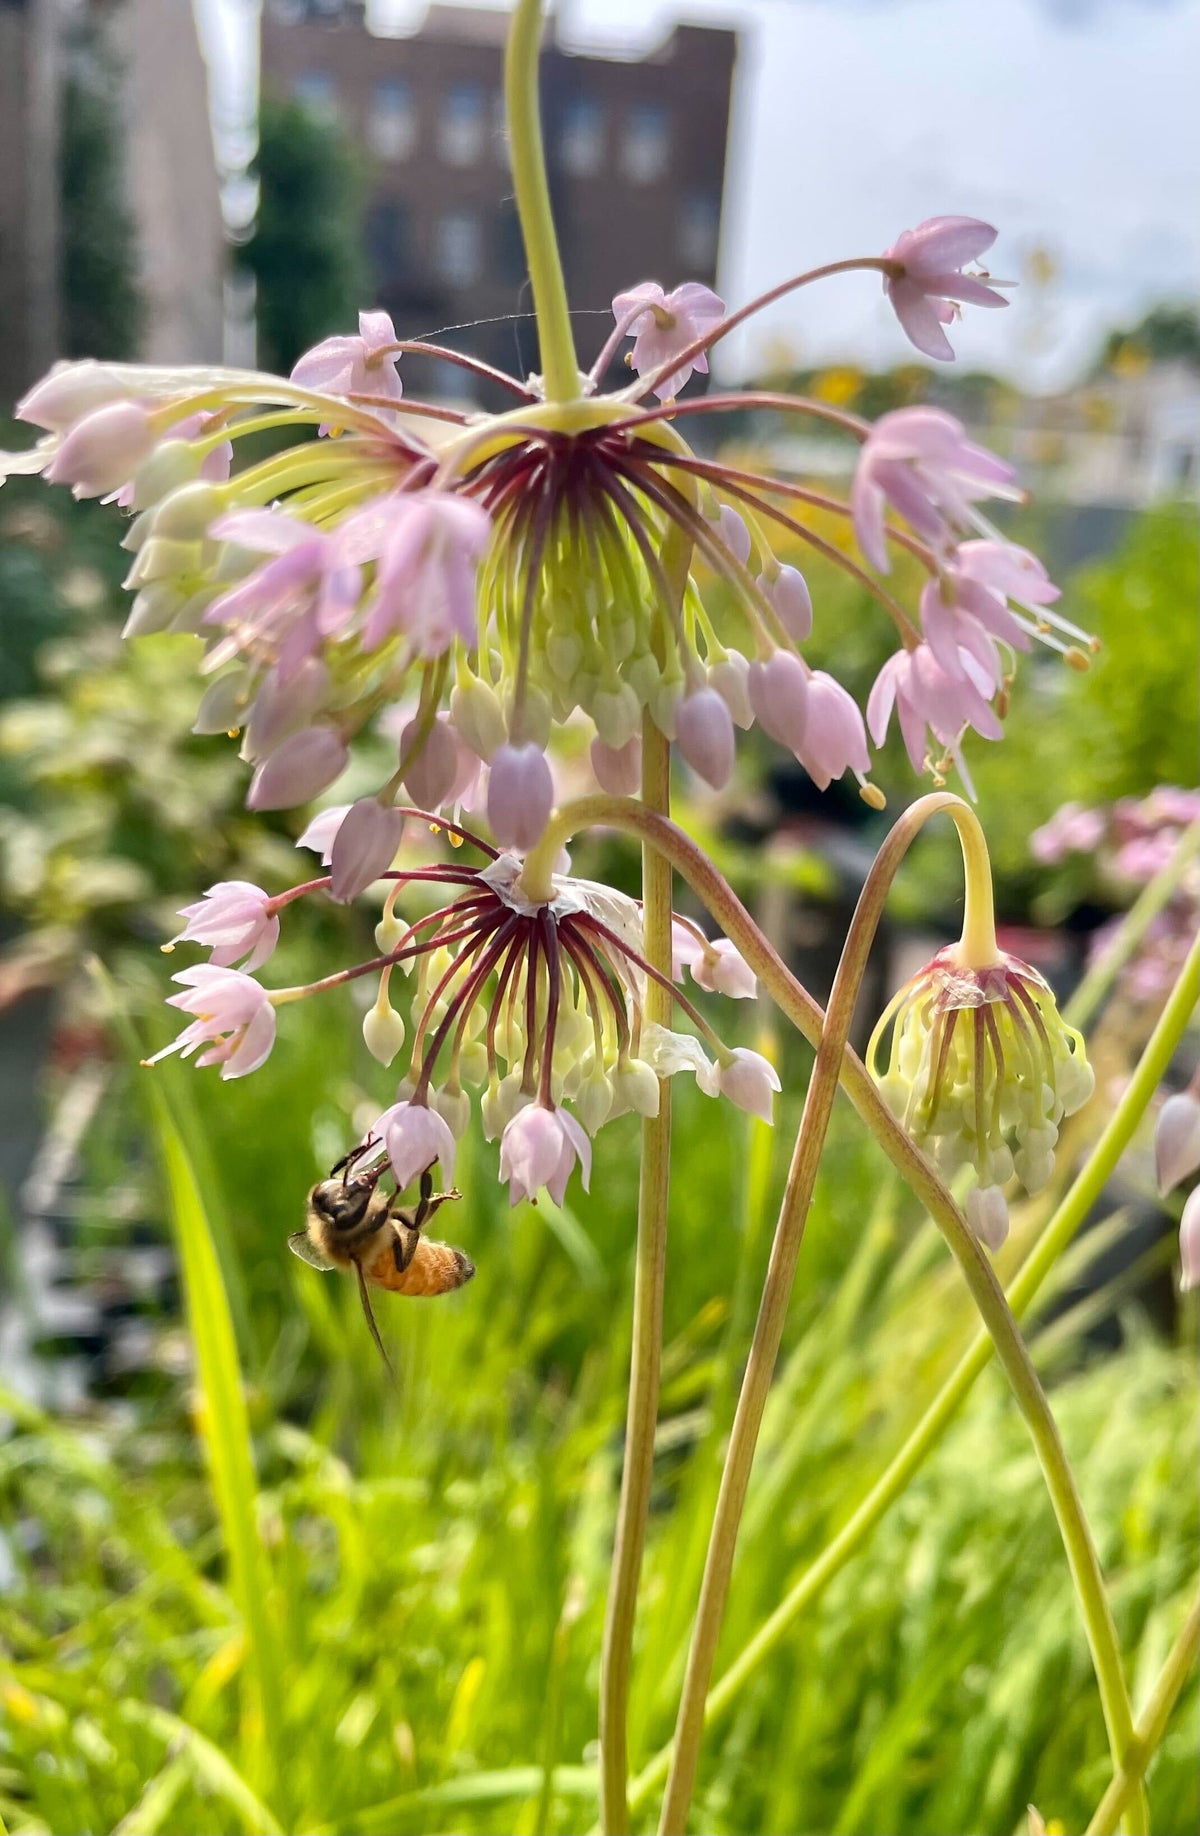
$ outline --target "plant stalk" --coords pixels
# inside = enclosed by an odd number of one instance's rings
[[[624,1836],[629,1831],[627,1726],[636,1607],[650,1501],[661,1370],[671,1124],[669,1079],[660,1079],[658,1115],[643,1120],[633,1311],[632,1349],[623,1470],[602,1649],[600,1693],[600,1781],[601,1821],[605,1836]],[[669,979],[672,960],[672,869],[657,848],[645,840],[642,851],[643,949],[647,961]],[[669,743],[647,716],[643,724],[642,799],[647,808],[666,814],[669,810]],[[671,1023],[671,999],[668,989],[651,977],[646,985],[646,1020],[665,1026]]]
[[[1136,1728],[1125,1764],[1114,1776],[1087,1827],[1085,1836],[1111,1836],[1132,1795],[1139,1789],[1146,1770],[1163,1737],[1172,1711],[1200,1652],[1200,1601],[1199,1597],[1192,1607],[1171,1649]]]
[[[530,276],[546,400],[572,402],[580,395],[580,380],[559,249],[552,215],[541,128],[538,80],[542,19],[541,0],[517,0],[508,34],[504,78],[514,192]]]

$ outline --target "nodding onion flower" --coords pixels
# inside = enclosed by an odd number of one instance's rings
[[[877,426],[818,401],[745,390],[675,399],[716,343],[764,300],[730,314],[711,289],[690,282],[669,293],[650,281],[616,296],[613,332],[571,400],[545,400],[539,377],[515,378],[461,353],[397,337],[385,311],[362,313],[357,336],[329,338],[298,360],[289,379],[223,368],[171,369],[93,362],[62,363],[26,395],[17,413],[46,431],[33,451],[0,457],[0,472],[37,472],[83,496],[112,496],[131,511],[128,633],[193,632],[205,641],[197,732],[240,732],[254,809],[305,804],[342,775],[354,735],[403,699],[414,708],[391,771],[345,845],[334,893],[352,898],[388,845],[384,815],[399,801],[451,807],[472,775],[499,844],[527,849],[538,838],[554,801],[546,748],[553,727],[581,709],[594,729],[593,766],[603,787],[635,784],[643,720],[648,716],[698,778],[719,790],[733,772],[735,731],[757,722],[824,786],[849,770],[877,808],[863,716],[850,694],[802,656],[814,614],[805,578],[776,548],[801,544],[851,572],[894,622],[900,645],[871,704],[877,741],[897,701],[915,767],[944,771],[968,725],[993,739],[1012,654],[1038,632],[1062,649],[1083,635],[1045,609],[1057,594],[1032,556],[1002,541],[977,510],[981,498],[1019,496],[1010,466],[970,442],[950,415],[923,407],[886,414]],[[746,467],[700,456],[683,436],[690,416],[752,408],[817,418],[863,448],[850,502]],[[988,224],[939,218],[902,235],[885,255],[834,265],[881,272],[905,329],[928,349],[961,301],[1004,303],[965,263],[995,239]],[[441,358],[513,398],[506,412],[476,413],[403,395],[398,364],[406,349]],[[898,540],[931,570],[918,624],[878,578]],[[810,509],[851,522],[869,570],[805,521]],[[627,338],[633,382],[606,394],[600,381]],[[242,459],[264,432],[292,439],[268,457]],[[828,272],[820,268],[774,289],[770,298]],[[913,533],[883,520],[889,505]]]
[[[958,944],[944,948],[896,994],[879,1020],[869,1044],[868,1059],[886,1101],[918,1146],[927,1147],[946,1176],[972,1165],[978,1182],[967,1198],[967,1217],[988,1248],[998,1248],[1008,1233],[1008,1210],[1002,1187],[1015,1175],[1030,1194],[1039,1190],[1051,1176],[1060,1122],[1087,1102],[1095,1085],[1081,1034],[1061,1019],[1052,990],[1034,968],[1005,953],[984,967],[971,967]],[[886,1068],[880,1071],[880,1047],[888,1027],[893,1027]]]
[[[476,1095],[485,1135],[501,1142],[501,1170],[514,1202],[545,1187],[558,1200],[577,1162],[587,1180],[591,1137],[603,1123],[626,1112],[657,1113],[660,1078],[690,1069],[703,1090],[770,1120],[778,1076],[765,1058],[743,1048],[729,1048],[684,992],[650,966],[643,955],[641,907],[627,896],[585,879],[554,875],[549,899],[532,902],[521,885],[522,859],[489,846],[454,824],[456,836],[481,848],[487,863],[475,869],[451,860],[381,875],[389,885],[377,934],[380,955],[309,985],[268,992],[248,973],[214,965],[261,933],[275,943],[280,911],[299,897],[331,889],[328,875],[272,898],[248,884],[214,887],[189,913],[181,940],[208,945],[212,961],[175,976],[185,989],[171,1001],[198,1016],[167,1051],[210,1047],[199,1063],[220,1063],[223,1076],[239,1076],[263,1063],[274,1041],[276,1008],[364,976],[378,976],[378,994],[363,1022],[364,1039],[375,1058],[390,1065],[407,1046],[407,1062],[393,1103],[373,1124],[367,1138],[383,1146],[401,1188],[437,1160],[450,1178],[456,1142],[468,1125]],[[689,919],[676,918],[675,977],[687,966],[697,987],[753,995],[755,979],[728,939],[707,939]],[[697,1032],[679,1033],[646,1021],[644,996],[650,978],[664,984]],[[405,923],[397,904],[408,888],[437,889],[446,901]],[[413,973],[411,1033],[390,1001],[390,984],[395,973]]]

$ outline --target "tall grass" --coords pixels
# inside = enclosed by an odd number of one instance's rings
[[[480,1269],[470,1287],[437,1303],[384,1303],[400,1388],[381,1378],[349,1285],[300,1265],[283,1247],[308,1179],[329,1162],[359,1096],[360,1060],[319,1014],[292,1027],[269,1082],[162,1079],[158,1131],[190,1308],[196,1395],[167,1384],[127,1423],[111,1414],[69,1429],[1,1396],[0,1509],[15,1573],[0,1600],[0,1813],[11,1830],[88,1831],[575,1831],[595,1819],[596,1664],[621,1451],[636,1169],[631,1123],[604,1131],[590,1198],[508,1214],[475,1146],[458,1174],[468,1198],[444,1223]],[[707,1744],[695,1827],[716,1831],[1011,1831],[1028,1803],[1081,1828],[1109,1780],[1104,1731],[1050,1509],[1019,1416],[990,1372],[913,1486],[795,1630],[753,1672]],[[718,1667],[725,1669],[870,1485],[973,1332],[974,1316],[930,1229],[920,1227],[875,1151],[838,1115],[814,1208],[788,1336],[751,1489]],[[692,1092],[679,1097],[663,1400],[635,1667],[630,1756],[636,1769],[669,1737],[718,1463],[781,1178],[774,1136],[748,1126],[739,1145]],[[1196,1381],[1191,1354],[1158,1338],[1120,1289],[1032,1330],[1096,1531],[1139,1707],[1184,1616],[1194,1581]],[[1194,1684],[1149,1777],[1155,1828],[1173,1832],[1195,1824]],[[223,1214],[246,1308],[241,1383],[209,1212]],[[1123,1349],[1102,1355],[1081,1330],[1120,1305]],[[113,1103],[110,1158],[129,1114]],[[189,1163],[195,1135],[209,1148],[200,1171]]]

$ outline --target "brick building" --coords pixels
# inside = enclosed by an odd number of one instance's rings
[[[262,81],[265,92],[292,97],[341,124],[351,143],[367,155],[370,175],[365,234],[375,302],[390,310],[401,335],[414,336],[485,319],[447,340],[508,370],[537,364],[530,322],[512,319],[531,304],[506,157],[502,99],[505,12],[432,5],[416,35],[383,38],[369,32],[358,0],[267,0],[262,23]],[[715,282],[736,34],[729,31],[679,25],[663,44],[639,61],[578,54],[549,41],[541,71],[543,124],[551,186],[572,307],[597,313],[576,323],[581,358],[598,347],[610,328],[609,301],[623,287],[651,277],[669,287],[684,279]],[[414,388],[454,386],[443,365],[433,379],[411,358],[404,369]]]

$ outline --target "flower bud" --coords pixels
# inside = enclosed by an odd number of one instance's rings
[[[240,728],[245,718],[250,677],[248,671],[242,668],[234,668],[213,681],[204,694],[192,726],[192,732],[198,735],[211,735],[234,732]]]
[[[431,1092],[432,1105],[450,1129],[456,1140],[461,1140],[469,1126],[471,1117],[471,1101],[468,1093],[460,1087],[453,1089],[447,1088]]]
[[[999,1185],[981,1186],[972,1187],[966,1198],[965,1211],[971,1229],[982,1244],[993,1252],[998,1251],[1006,1239],[1009,1231],[1009,1215],[1007,1202]]]
[[[751,550],[751,535],[741,515],[729,505],[722,503],[719,510],[718,528],[721,539],[740,565],[745,566],[749,558]]]
[[[460,760],[454,734],[443,715],[438,715],[433,721],[419,750],[405,766],[404,783],[412,802],[419,808],[435,812],[448,801],[459,773]],[[416,743],[421,725],[419,718],[413,718],[402,730],[399,747],[402,762],[410,747]]]
[[[805,577],[791,565],[783,565],[774,581],[761,578],[758,584],[773,607],[789,637],[797,644],[807,640],[811,634],[813,623],[813,610],[811,596]]]
[[[630,1110],[645,1117],[657,1117],[660,1101],[659,1080],[651,1067],[640,1058],[626,1057],[618,1061],[614,1082],[614,1105],[622,1111]]]
[[[799,753],[800,761],[819,789],[826,790],[833,778],[841,777],[848,768],[861,778],[871,769],[863,717],[853,697],[833,677],[817,669],[808,679],[804,740]]]
[[[598,736],[593,740],[590,753],[593,772],[600,787],[611,795],[632,795],[640,788],[642,747],[640,736],[636,735],[618,750],[607,746]]]
[[[763,1055],[745,1048],[735,1048],[728,1062],[719,1065],[719,1087],[721,1092],[739,1107],[770,1125],[773,1121],[773,1095],[782,1088],[776,1070]]]
[[[14,412],[18,418],[53,432],[63,432],[85,416],[104,406],[127,400],[129,393],[127,381],[118,381],[112,366],[89,359],[78,362],[59,362],[18,401]]]
[[[153,524],[155,536],[187,541],[199,539],[206,534],[211,523],[225,507],[222,493],[212,484],[200,479],[180,485],[165,497],[154,513]]]
[[[533,847],[543,834],[553,806],[554,796],[553,779],[545,754],[533,743],[517,745],[507,743],[496,752],[491,765],[487,797],[487,814],[493,833],[500,844],[523,852]]]
[[[489,685],[476,676],[455,685],[450,698],[450,718],[460,737],[484,762],[488,762],[506,739],[507,732],[503,709],[499,697]]]
[[[776,649],[769,659],[751,664],[749,674],[750,699],[757,721],[768,735],[798,755],[804,740],[806,722],[808,683],[804,665],[794,653]]]
[[[726,703],[714,688],[704,687],[680,700],[675,712],[676,738],[680,754],[691,768],[715,790],[722,790],[732,775],[735,757],[735,746],[733,722]]]
[[[510,1121],[531,1100],[521,1087],[522,1081],[521,1074],[519,1070],[510,1072],[487,1090],[481,1100],[480,1110],[485,1139],[494,1140],[501,1136]]]
[[[188,441],[176,438],[163,440],[149,452],[132,477],[131,507],[138,512],[149,509],[198,479],[201,467],[201,456]],[[202,488],[210,494],[214,504],[213,516],[219,514],[223,506],[221,495],[209,483]]]
[[[601,690],[591,698],[589,709],[600,738],[613,749],[620,749],[640,732],[641,706],[633,688],[627,683],[616,688]]]
[[[379,998],[363,1018],[362,1031],[365,1045],[374,1058],[384,1066],[389,1066],[403,1046],[405,1038],[405,1027],[401,1015],[390,1005],[381,986]]]
[[[731,651],[719,661],[710,666],[708,674],[709,683],[721,696],[728,708],[735,725],[744,730],[750,729],[755,719],[749,689],[750,662],[739,652]]]
[[[735,999],[753,999],[757,993],[756,976],[731,940],[718,936],[689,960],[693,979],[700,988]]]
[[[77,498],[96,497],[121,488],[152,449],[155,436],[146,409],[131,401],[118,401],[94,410],[73,424],[43,475],[49,482],[71,484]]]
[[[246,726],[246,754],[252,759],[261,758],[276,748],[288,734],[308,724],[325,702],[330,690],[330,676],[324,665],[314,657],[307,657],[285,677],[277,664],[266,672],[256,693]]]
[[[340,735],[331,726],[319,725],[303,729],[284,740],[256,769],[246,801],[248,808],[257,811],[290,808],[309,801],[326,789],[343,771],[348,761],[348,750]]]
[[[122,629],[122,638],[129,638],[161,632],[168,629],[187,601],[174,585],[164,581],[158,581],[144,587],[138,592]]]
[[[396,809],[380,803],[378,797],[367,797],[353,804],[338,827],[331,854],[331,896],[338,902],[350,902],[390,868],[402,839],[404,819]]]
[[[1160,1192],[1164,1195],[1200,1167],[1200,1099],[1189,1090],[1171,1095],[1162,1106],[1156,1123],[1155,1138],[1156,1177]]]

